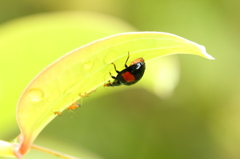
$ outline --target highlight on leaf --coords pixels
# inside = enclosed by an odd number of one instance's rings
[[[111,64],[112,62],[121,67],[118,69],[125,69],[122,65],[126,59],[126,53],[130,52],[129,62],[142,56],[146,62],[148,61],[163,56],[175,54],[191,54],[200,56],[209,59],[215,59],[207,53],[204,47],[181,37],[172,34],[160,32],[129,32],[115,35],[98,40],[83,46],[65,55],[47,67],[38,75],[31,82],[24,91],[18,103],[17,118],[22,137],[21,146],[19,150],[21,154],[25,154],[37,136],[46,125],[59,114],[54,112],[61,112],[69,107],[73,103],[82,98],[87,96],[94,91],[97,87],[102,86],[110,79],[109,73],[114,71]]]

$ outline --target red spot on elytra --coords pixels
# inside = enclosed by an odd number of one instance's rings
[[[134,75],[133,75],[129,72],[128,71],[126,72],[121,74],[121,75],[126,82],[131,82],[135,81],[135,79]]]

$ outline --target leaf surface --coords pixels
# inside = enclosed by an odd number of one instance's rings
[[[130,52],[130,56],[129,63],[135,59],[141,57],[145,59],[147,65],[148,61],[159,57],[174,54],[189,54],[198,55],[210,59],[215,59],[208,54],[207,54],[204,47],[188,40],[172,34],[160,32],[131,32],[119,34],[95,41],[79,48],[62,57],[47,67],[29,84],[23,93],[19,101],[17,116],[23,139],[23,142],[20,150],[23,155],[26,152],[31,144],[44,127],[56,116],[53,112],[61,112],[73,103],[105,83],[110,79],[109,72],[112,72],[115,76],[113,67],[111,64],[113,61],[116,65],[118,70],[124,69],[124,63],[127,57],[127,53]]]

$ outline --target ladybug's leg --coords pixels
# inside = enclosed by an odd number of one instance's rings
[[[126,61],[125,64],[126,69],[128,67],[127,64],[128,60],[130,56],[130,53],[128,51],[128,56]]]
[[[115,76],[111,76],[113,75],[109,72],[110,76],[114,79],[116,80],[116,77]]]
[[[116,65],[113,63],[112,63],[116,72],[118,73],[120,72],[116,69]],[[110,74],[111,74],[111,73],[110,72]]]

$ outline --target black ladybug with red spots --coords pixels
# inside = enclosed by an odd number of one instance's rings
[[[135,59],[128,67],[127,64],[130,54],[129,56],[129,52],[128,55],[127,59],[125,63],[125,69],[121,71],[119,71],[116,69],[116,65],[113,63],[112,63],[116,72],[118,73],[117,76],[112,76],[110,72],[110,76],[115,80],[112,83],[110,82],[106,84],[104,84],[104,86],[109,87],[124,85],[131,85],[137,83],[142,77],[144,73],[145,69],[145,63],[143,58],[141,58]]]

